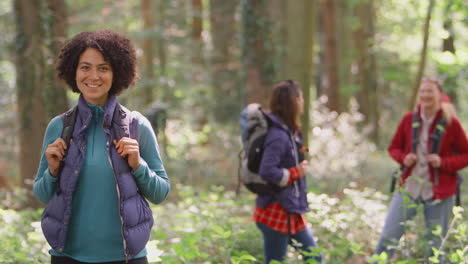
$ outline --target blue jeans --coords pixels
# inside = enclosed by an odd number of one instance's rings
[[[265,264],[268,264],[270,261],[275,260],[282,262],[286,256],[289,240],[289,236],[276,231],[261,223],[257,223],[257,227],[261,230],[263,234],[264,244],[264,248]],[[310,247],[317,247],[317,244],[314,239],[312,233],[310,229],[306,227],[304,230],[291,236],[294,240],[300,243],[300,250],[304,252],[310,252]],[[322,256],[306,256],[302,254],[305,262],[309,259],[313,259],[320,263],[321,263]]]
[[[442,230],[441,236],[445,236],[447,232],[449,219],[451,214],[454,199],[453,196],[447,199],[434,201],[434,200],[423,201],[421,200],[414,200],[405,194],[397,193],[393,196],[389,208],[384,227],[374,254],[379,254],[383,252],[387,253],[390,259],[394,253],[394,249],[386,247],[397,245],[401,237],[404,233],[405,225],[404,227],[405,222],[411,219],[416,215],[417,209],[415,205],[423,203],[424,209],[425,225],[427,229],[427,243],[426,257],[431,256],[432,252],[431,247],[439,248],[441,244],[440,236],[433,235],[432,232],[436,226],[440,226]],[[403,199],[404,195],[408,197],[410,202],[408,204],[404,204]],[[442,257],[439,258],[440,263],[444,263]]]

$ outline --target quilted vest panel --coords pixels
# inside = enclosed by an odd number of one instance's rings
[[[137,185],[131,173],[131,169],[125,159],[120,156],[114,147],[110,147],[114,139],[118,140],[123,137],[130,137],[136,139],[138,126],[137,116],[132,114],[129,110],[117,103],[115,96],[110,96],[106,104],[104,118],[104,130],[107,135],[107,147],[117,186],[119,201],[119,210],[123,236],[124,254],[127,258],[131,258],[143,250],[149,238],[153,220],[152,213],[148,203],[139,192]],[[78,107],[78,113],[72,135],[73,140],[69,147],[67,155],[64,160],[64,166],[60,176],[59,186],[56,186],[56,191],[43,212],[41,224],[44,235],[52,248],[58,252],[62,252],[65,245],[69,220],[71,216],[73,196],[80,171],[85,159],[86,132],[92,116],[85,100],[80,96]]]

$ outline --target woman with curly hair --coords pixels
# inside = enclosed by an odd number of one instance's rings
[[[42,230],[51,248],[51,264],[96,263],[129,263],[136,264],[147,263],[145,246],[149,238],[153,220],[152,213],[146,199],[157,205],[166,199],[170,188],[170,184],[161,160],[155,135],[149,121],[138,112],[130,111],[118,103],[116,96],[134,84],[137,76],[136,65],[136,53],[128,38],[109,30],[91,32],[83,32],[76,35],[64,45],[58,58],[57,66],[58,76],[66,82],[72,91],[80,94],[78,104],[73,109],[51,120],[45,133],[41,159],[33,188],[36,197],[47,206],[42,215]],[[71,139],[68,143],[61,138],[66,116],[73,112],[75,117],[72,128]]]

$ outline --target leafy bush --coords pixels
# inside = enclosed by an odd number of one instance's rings
[[[250,217],[252,211],[251,202],[247,202],[245,197],[254,198],[250,195],[236,197],[234,192],[227,191],[222,187],[213,187],[212,191],[198,193],[191,187],[177,185],[177,191],[181,199],[177,202],[167,204],[153,208],[155,216],[159,221],[152,235],[152,239],[165,240],[158,244],[163,252],[161,258],[164,263],[244,263],[249,260],[254,260],[254,256],[261,256],[262,248],[261,234],[251,222]]]
[[[179,184],[174,188],[178,198],[153,207],[155,222],[148,246],[148,257],[151,263],[204,263],[231,263],[235,264],[262,263],[262,235],[251,220],[255,196],[244,190],[239,197],[222,187],[213,187],[208,192]],[[353,187],[344,189],[341,196],[335,197],[324,194],[309,193],[308,198],[311,210],[306,216],[326,262],[330,264],[357,263],[365,263],[372,260],[371,256],[379,237],[386,214],[388,200],[387,196],[372,189],[361,190]],[[24,210],[20,211],[8,210],[0,210],[0,263],[48,263],[48,246],[42,235],[39,222],[41,210]],[[448,263],[467,263],[468,225],[462,221],[462,208],[457,208],[448,234],[444,241]],[[395,263],[421,263],[421,248],[425,247],[424,230],[420,217],[408,223],[408,230],[396,250]],[[287,263],[294,264],[303,263],[300,256],[291,246],[287,255]],[[386,263],[385,256],[374,256],[374,260]]]
[[[41,210],[22,210],[24,211],[6,210],[0,209],[0,263],[31,264],[37,264],[50,262],[50,258],[48,254],[48,245],[42,234],[40,226],[40,218]]]

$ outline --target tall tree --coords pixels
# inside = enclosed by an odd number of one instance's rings
[[[244,0],[242,2],[242,46],[244,74],[246,91],[246,99],[247,103],[254,102],[260,103],[265,106],[267,105],[269,91],[273,83],[274,74],[273,59],[273,47],[270,36],[271,30],[271,22],[268,15],[267,0],[258,0],[254,1]]]
[[[370,98],[370,118],[369,123],[372,123],[373,129],[371,136],[373,141],[377,144],[379,144],[380,138],[380,124],[379,126],[380,118],[380,101],[379,94],[380,92],[378,80],[378,68],[376,55],[375,36],[375,26],[376,12],[374,2],[375,4],[375,0],[370,0],[365,7],[366,12],[370,15],[367,16],[368,34],[367,51],[369,58],[368,72],[367,77],[369,86]]]
[[[322,4],[318,4],[317,7],[318,11],[317,14],[316,37],[316,42],[318,47],[315,65],[316,69],[315,71],[315,75],[316,97],[320,97],[325,94],[324,87],[325,71],[324,67],[325,59],[324,51],[325,47],[325,36],[323,23],[324,19],[323,9],[324,9]]]
[[[144,34],[143,41],[143,61],[144,75],[143,73],[144,81],[142,89],[144,94],[143,99],[146,107],[154,101],[153,91],[155,84],[154,61],[154,21],[153,4],[152,6],[153,1],[149,0],[141,0],[141,8],[143,20],[143,30]]]
[[[298,81],[302,88],[304,100],[304,113],[302,121],[302,129],[304,142],[308,143],[308,133],[310,125],[310,117],[309,113],[310,105],[310,88],[312,79],[313,51],[313,37],[315,32],[316,10],[316,1],[304,0],[297,0],[287,2],[287,33],[286,37],[287,53],[285,64],[286,66],[286,77]]]
[[[276,80],[288,79],[288,72],[287,57],[287,43],[288,14],[288,1],[280,0],[269,0],[268,5],[268,11],[272,21],[272,32],[271,36],[275,50],[274,49],[275,57],[274,61],[276,76],[277,76]]]
[[[54,59],[58,56],[60,49],[66,38],[68,25],[67,18],[67,7],[64,0],[47,0],[47,5],[50,15],[48,26],[49,30],[48,31],[50,40],[49,55],[51,59],[46,60],[52,62],[45,66],[49,80],[49,85],[46,85],[43,92],[46,110],[49,118],[51,118],[61,113],[65,112],[68,108],[67,88],[64,82],[58,79],[53,63]]]
[[[455,32],[453,24],[453,9],[455,9],[455,1],[453,0],[446,1],[443,13],[443,27],[448,34],[442,41],[442,51],[451,53],[454,55],[456,54],[455,39]],[[457,104],[459,98],[458,97],[457,88],[458,86],[456,74],[452,74],[444,72],[441,74],[445,74],[447,78],[444,81],[445,92],[447,93],[453,103]]]
[[[214,114],[216,119],[221,122],[231,120],[229,117],[240,108],[239,104],[240,98],[239,82],[236,74],[237,70],[235,60],[234,43],[233,39],[236,35],[236,27],[235,14],[238,1],[234,0],[228,1],[210,0],[210,20],[213,50],[211,54],[212,83],[213,91]]]
[[[353,61],[356,55],[356,51],[353,45],[353,33],[356,27],[356,20],[358,20],[353,13],[353,7],[361,1],[336,1],[336,16],[337,46],[337,50],[339,61],[339,70],[338,74],[340,82],[340,86],[341,98],[343,102],[347,102],[349,98],[357,89],[358,85],[352,73],[353,65]]]
[[[325,68],[325,88],[328,99],[328,106],[330,110],[340,112],[341,107],[340,106],[341,98],[339,76],[339,67],[337,45],[336,18],[336,5],[335,0],[322,0],[324,14],[323,15],[323,22],[325,38],[324,54]]]
[[[443,14],[444,15],[443,22],[443,27],[449,35],[443,39],[442,47],[442,51],[447,51],[453,53],[454,55],[456,51],[454,41],[455,43],[455,35],[453,25],[453,21],[452,14],[451,10],[453,5],[454,0],[448,0],[446,3]]]
[[[203,26],[203,9],[202,0],[192,0],[192,32],[191,32],[193,47],[192,62],[197,65],[203,65],[203,42],[202,38]]]
[[[157,32],[158,32],[156,41],[159,64],[159,74],[164,77],[166,74],[167,57],[166,42],[166,37],[165,30],[167,25],[166,20],[166,1],[162,0],[157,0],[156,4],[158,12],[156,18]]]
[[[412,92],[410,99],[408,103],[408,109],[412,109],[413,108],[416,97],[420,84],[424,71],[426,62],[429,33],[430,23],[433,9],[435,4],[435,0],[430,0],[427,10],[427,12],[423,29],[423,46],[421,52],[421,56],[420,61],[418,67],[417,73],[413,87]]]
[[[19,117],[19,135],[20,147],[19,156],[21,160],[19,163],[20,171],[24,184],[31,184],[35,176],[35,171],[39,162],[42,139],[46,124],[46,114],[42,97],[41,90],[45,85],[44,63],[43,46],[44,41],[43,37],[42,22],[40,16],[40,1],[16,0],[14,3],[14,7],[17,30],[17,34],[15,42],[16,48],[17,97]]]
[[[357,27],[354,32],[354,40],[356,53],[355,60],[360,89],[357,95],[360,107],[360,111],[365,115],[367,125],[368,124],[373,126],[372,138],[376,143],[378,140],[378,122],[379,104],[377,101],[377,78],[376,61],[374,49],[374,22],[375,12],[373,4],[373,0],[362,0],[354,8],[355,14],[359,22]]]

